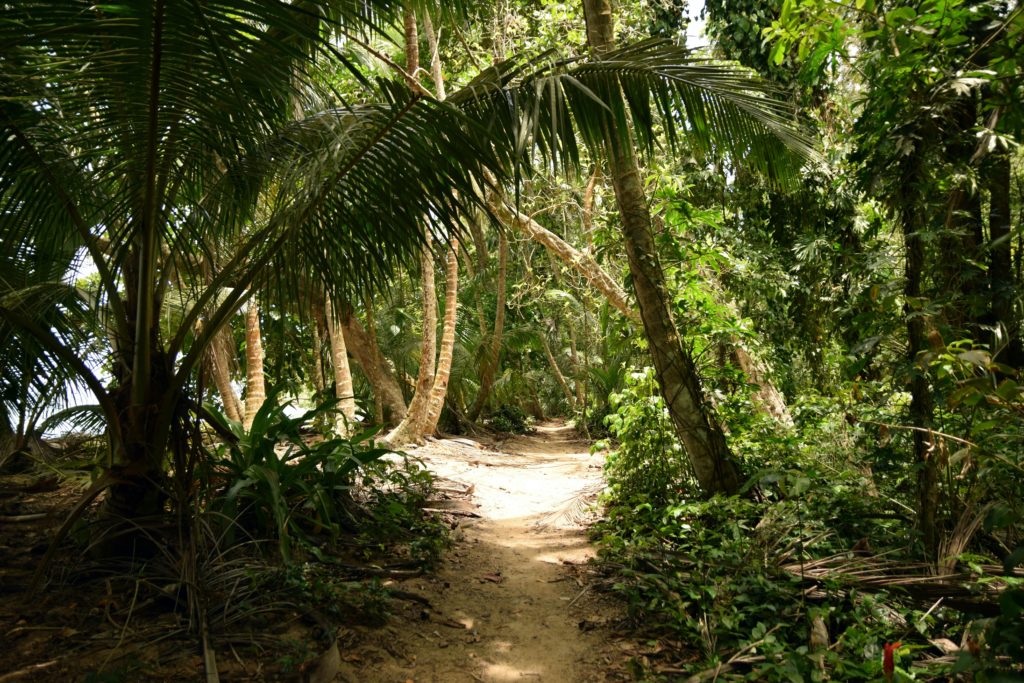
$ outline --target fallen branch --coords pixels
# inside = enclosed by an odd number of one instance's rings
[[[50,513],[31,513],[31,514],[0,516],[0,523],[21,523],[39,520],[47,517]]]
[[[37,664],[31,665],[22,669],[2,675],[0,675],[0,683],[5,683],[26,677],[43,670],[50,668],[58,663],[59,660],[55,659],[49,661]]]

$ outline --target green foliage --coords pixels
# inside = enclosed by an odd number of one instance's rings
[[[364,511],[359,521],[359,540],[367,557],[375,554],[400,554],[418,565],[431,565],[438,559],[448,542],[447,527],[439,520],[423,512],[423,508],[434,489],[434,475],[417,460],[401,453],[401,460],[381,460],[372,462],[360,468],[352,496]]]
[[[632,614],[652,635],[687,644],[701,653],[694,672],[747,655],[750,659],[737,666],[750,669],[748,680],[779,681],[823,680],[818,658],[823,661],[833,679],[869,681],[881,677],[881,645],[900,639],[910,643],[905,624],[921,622],[922,614],[913,605],[885,591],[866,593],[844,586],[841,581],[828,582],[809,598],[798,575],[803,563],[850,549],[853,531],[862,532],[872,524],[861,524],[857,530],[833,526],[834,520],[855,520],[878,510],[878,505],[866,501],[856,482],[832,483],[805,471],[789,469],[765,474],[760,480],[766,496],[761,500],[716,497],[703,502],[679,497],[657,508],[647,504],[611,507],[599,531],[602,560],[618,568],[614,588],[624,597]],[[834,647],[821,653],[808,650],[809,633],[816,618],[826,625]],[[920,644],[948,624],[928,623],[914,641]],[[890,535],[882,528],[871,538]]]
[[[678,441],[656,382],[654,369],[648,367],[627,375],[624,391],[610,396],[610,404],[613,412],[604,419],[612,437],[617,441],[616,447],[608,453],[605,468],[609,488],[608,497],[616,505],[645,505],[657,510],[675,497],[680,486],[692,490],[686,457]],[[595,448],[609,447],[609,442],[602,441],[595,444]]]
[[[210,454],[202,480],[211,484],[209,508],[236,522],[255,538],[276,539],[279,552],[285,562],[292,561],[294,541],[316,554],[317,548],[313,534],[336,538],[344,521],[351,513],[345,506],[351,497],[354,475],[358,469],[391,453],[389,449],[375,447],[370,439],[376,430],[360,432],[349,438],[334,437],[316,441],[308,440],[301,431],[320,415],[333,409],[337,401],[329,402],[293,418],[286,415],[287,404],[279,405],[274,394],[263,403],[247,433],[239,423],[223,420],[238,438],[237,442],[222,445]]]
[[[518,434],[526,434],[530,429],[529,419],[523,409],[517,405],[504,404],[492,413],[488,419],[487,425],[498,432]]]
[[[635,394],[635,385],[651,384],[651,375],[636,373],[614,419],[623,443],[618,453],[639,454],[633,461],[618,454],[609,459],[606,519],[596,529],[601,559],[636,623],[650,637],[682,645],[695,673],[729,663],[722,676],[767,681],[822,680],[822,664],[832,680],[871,681],[880,679],[882,645],[902,640],[896,668],[904,680],[931,679],[957,666],[983,677],[1006,666],[995,661],[996,654],[1019,656],[1019,579],[1009,579],[998,617],[973,621],[987,644],[978,660],[965,654],[957,663],[911,664],[912,655],[932,647],[928,639],[945,638],[958,642],[974,615],[943,607],[928,611],[934,599],[919,600],[884,581],[869,588],[856,580],[859,557],[885,556],[894,575],[916,571],[912,509],[915,482],[891,450],[906,448],[905,435],[879,437],[876,426],[848,424],[841,403],[828,397],[809,398],[790,406],[797,426],[787,430],[761,418],[731,419],[730,445],[758,469],[748,484],[748,497],[694,500],[683,473],[669,474],[664,462],[650,463],[665,447],[648,448],[672,432],[666,419],[651,407],[650,393]],[[1006,540],[1017,537],[1007,525],[1016,518],[1016,500],[990,511],[984,532]],[[850,578],[825,578],[813,590],[798,576],[815,562],[850,564]],[[1008,580],[986,574],[981,555],[963,558],[973,576],[965,596],[989,582]],[[830,649],[816,653],[807,646],[816,619],[828,629]],[[982,358],[944,353],[941,361],[956,367]],[[873,417],[901,410],[897,403]]]

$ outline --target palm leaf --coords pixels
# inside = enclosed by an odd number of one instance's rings
[[[609,133],[625,138],[632,129],[641,147],[649,152],[656,148],[659,128],[672,148],[684,141],[697,151],[731,158],[735,163],[749,165],[778,183],[793,178],[803,160],[817,156],[811,139],[799,128],[792,106],[772,86],[741,66],[705,60],[663,39],[652,39],[611,52],[596,60],[554,60],[549,52],[531,59],[515,59],[488,69],[449,99],[486,124],[526,161],[531,150],[536,150],[544,161],[556,168],[575,169],[581,165],[577,134],[591,149],[602,151]]]

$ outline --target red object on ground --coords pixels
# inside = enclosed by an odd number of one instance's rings
[[[883,671],[886,681],[891,682],[893,678],[895,666],[894,657],[894,651],[901,647],[902,643],[900,641],[895,643],[886,643],[883,647]]]

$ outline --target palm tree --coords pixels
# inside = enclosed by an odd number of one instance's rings
[[[0,245],[18,258],[62,239],[81,249],[96,269],[100,287],[85,318],[99,321],[111,341],[112,382],[104,384],[21,291],[0,300],[0,319],[91,388],[106,418],[111,448],[108,509],[131,516],[161,511],[165,461],[188,445],[190,421],[203,414],[191,383],[218,330],[257,292],[266,300],[296,300],[303,283],[320,280],[326,296],[341,302],[381,285],[396,266],[414,263],[429,240],[443,248],[483,204],[478,188],[502,184],[515,164],[522,170],[535,154],[554,166],[579,167],[579,135],[593,150],[603,149],[608,136],[625,142],[630,115],[641,143],[652,144],[652,99],[670,140],[686,132],[701,146],[769,153],[763,168],[778,172],[782,140],[803,145],[755,79],[730,67],[690,62],[687,53],[655,41],[602,54],[600,60],[516,59],[493,66],[441,103],[412,80],[369,82],[343,53],[347,47],[367,44],[359,32],[378,30],[401,14],[397,2],[226,0],[216,3],[162,0],[97,4],[73,0],[25,0],[0,16],[0,140]],[[362,102],[342,103],[316,74],[340,61],[364,89]],[[171,289],[181,306],[177,316],[163,316]],[[211,279],[203,270],[215,253],[218,266]]]
[[[729,450],[723,429],[714,416],[704,395],[694,361],[674,323],[665,277],[655,248],[653,225],[631,139],[623,139],[621,132],[625,126],[604,126],[604,148],[621,217],[623,236],[633,284],[650,353],[654,362],[660,389],[679,437],[684,446],[695,476],[706,493],[737,493],[742,483],[740,469]],[[610,0],[583,0],[589,46],[597,60],[616,59],[614,29],[614,16]],[[691,100],[680,92],[693,129],[698,130],[711,121],[704,120],[709,113],[701,100]],[[785,133],[779,126],[779,112],[773,116],[761,116],[760,121],[766,128]],[[719,110],[717,123],[729,126],[728,110]],[[752,156],[760,151],[755,147],[745,151]],[[742,106],[742,102],[733,99],[732,106]],[[744,135],[748,144],[755,141]]]
[[[255,294],[286,297],[297,289],[301,274],[315,275],[338,300],[380,284],[395,265],[409,262],[423,245],[424,229],[441,237],[454,232],[473,195],[470,178],[501,171],[500,148],[465,135],[466,124],[454,109],[395,85],[367,86],[369,104],[341,106],[314,73],[340,53],[330,32],[355,40],[358,32],[378,30],[394,17],[398,3],[328,0],[197,3],[175,0],[102,3],[36,0],[6,7],[0,21],[0,58],[4,95],[0,108],[0,208],[0,232],[5,251],[21,255],[62,239],[85,251],[101,282],[90,315],[111,330],[113,381],[107,387],[24,297],[4,296],[0,320],[33,341],[89,385],[105,414],[112,451],[108,508],[130,515],[159,512],[163,505],[161,484],[168,450],[188,437],[185,422],[201,411],[189,385],[215,333]],[[160,324],[172,287],[187,304],[171,330]],[[214,253],[220,266],[212,278],[202,278],[202,264]],[[306,117],[293,121],[294,102],[302,102]]]

